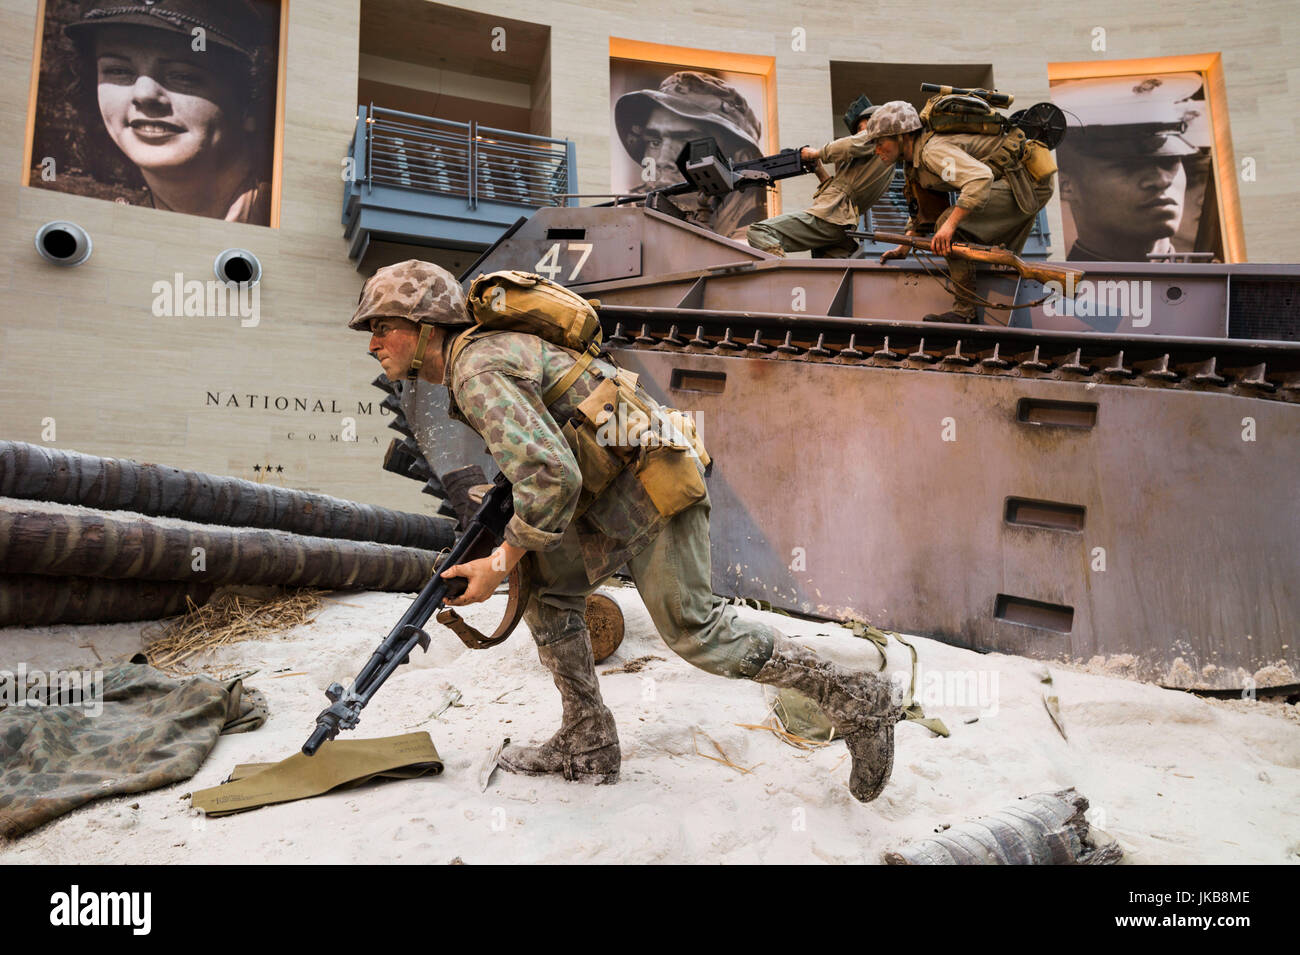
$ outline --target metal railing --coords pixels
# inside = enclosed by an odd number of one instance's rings
[[[466,198],[472,210],[481,199],[536,207],[567,204],[559,195],[576,191],[576,156],[573,142],[485,126],[473,122],[463,123],[371,106],[360,108],[350,155],[355,165],[355,181],[371,190],[377,183]]]

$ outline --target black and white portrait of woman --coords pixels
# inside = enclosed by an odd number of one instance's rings
[[[92,0],[89,4],[50,0],[46,8],[29,185],[206,217],[264,225],[271,223],[279,0]]]

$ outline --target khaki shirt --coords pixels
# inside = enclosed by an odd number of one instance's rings
[[[931,135],[918,140],[911,164],[919,184],[928,189],[943,192],[961,191],[955,204],[960,208],[970,211],[981,209],[987,200],[990,186],[994,180],[994,171],[980,160],[989,157],[1002,143],[1005,136],[962,133],[953,134]]]
[[[820,150],[821,158],[835,165],[835,174],[819,186],[814,195],[814,203],[807,212],[831,224],[849,226],[856,225],[862,212],[874,205],[887,191],[892,180],[895,165],[883,162],[874,155],[874,143],[865,138],[863,132],[826,143]]]

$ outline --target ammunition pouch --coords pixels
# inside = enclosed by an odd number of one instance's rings
[[[689,449],[670,445],[663,445],[645,450],[636,476],[657,510],[663,518],[670,518],[703,499],[708,494],[703,475]]]
[[[579,515],[628,467],[634,467],[634,474],[662,518],[670,518],[705,497],[707,492],[702,473],[710,460],[689,419],[674,410],[659,406],[637,389],[637,376],[621,368],[615,378],[606,378],[580,404],[562,430],[582,471],[583,491],[578,508]]]
[[[631,462],[634,456],[632,449],[622,447],[608,440],[607,421],[618,421],[619,406],[624,403],[616,380],[607,378],[585,399],[579,404],[574,414],[562,429],[581,471],[584,496],[588,502],[603,491]],[[585,510],[580,501],[580,510]]]

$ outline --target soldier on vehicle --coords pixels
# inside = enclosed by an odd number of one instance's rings
[[[776,216],[751,225],[746,238],[750,245],[768,253],[783,256],[788,252],[814,250],[816,254],[834,258],[849,257],[859,246],[846,232],[857,228],[860,215],[871,208],[888,190],[893,177],[895,164],[878,159],[864,129],[875,108],[864,94],[850,106],[843,119],[851,135],[832,141],[819,148],[803,147],[800,158],[810,161],[826,161],[835,164],[835,174],[824,178],[814,195],[813,205],[804,211]]]
[[[959,192],[956,202],[934,216],[933,251],[946,257],[954,294],[953,308],[945,313],[924,315],[924,321],[977,323],[976,267],[973,262],[948,255],[954,241],[1003,246],[1018,254],[1031,233],[1038,212],[1047,204],[1053,192],[1055,167],[1045,146],[1028,140],[1019,128],[994,134],[967,132],[939,132],[924,127],[919,112],[907,101],[893,101],[880,106],[869,120],[863,139],[874,143],[875,153],[885,162],[903,161],[910,189],[919,195],[918,212],[909,220],[906,231],[916,235],[925,224],[936,194],[946,204],[945,192]],[[901,245],[881,255],[881,262],[907,255],[910,247]]]

